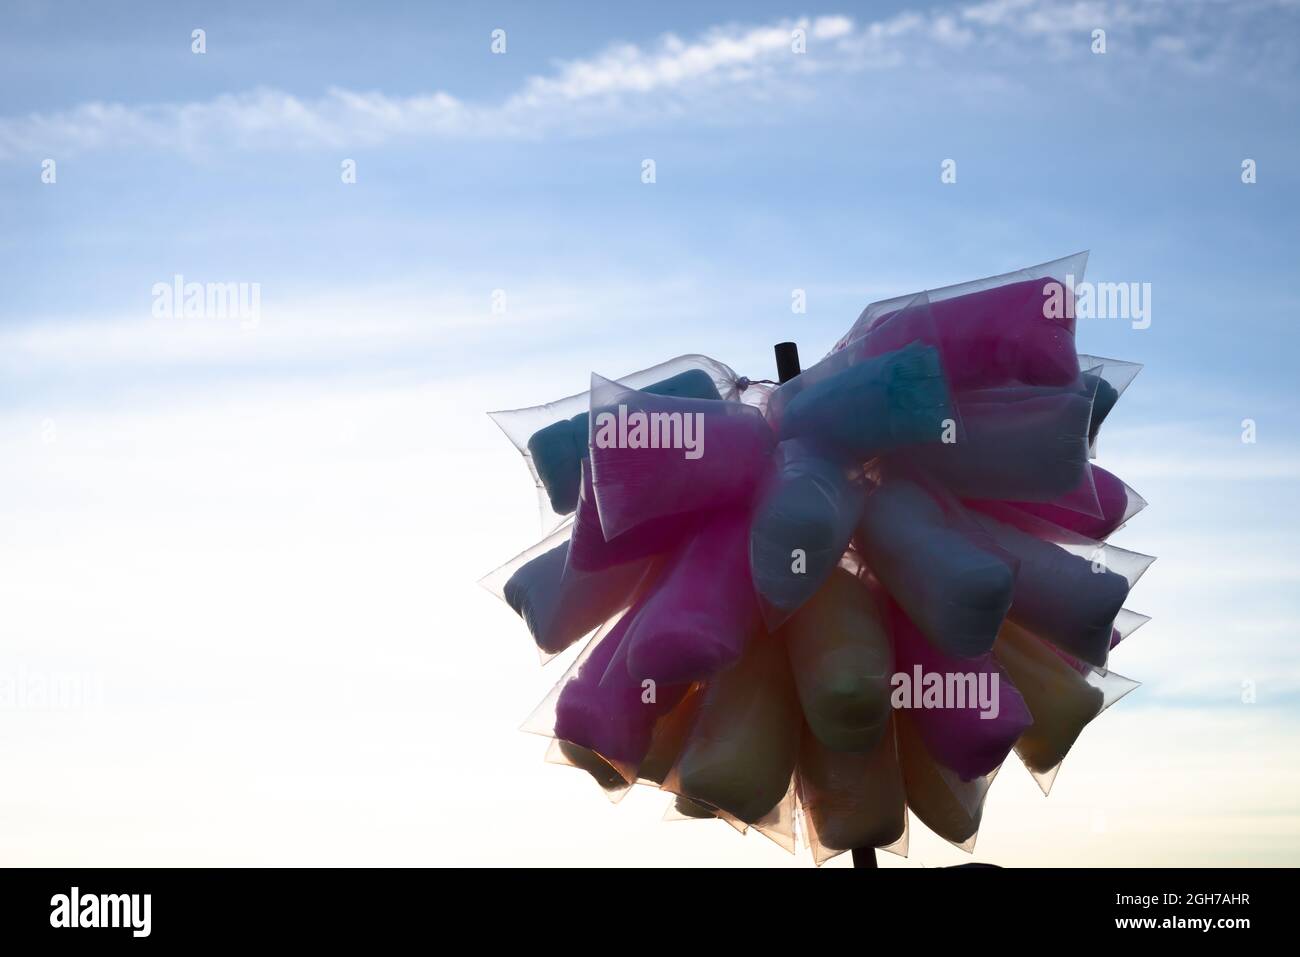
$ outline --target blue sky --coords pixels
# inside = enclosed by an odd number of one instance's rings
[[[1300,675],[1296,494],[1300,481],[1295,380],[1300,6],[1286,0],[1191,4],[993,0],[933,5],[477,4],[458,9],[419,4],[7,4],[0,16],[0,428],[7,467],[0,481],[1,627],[33,674],[66,670],[104,682],[97,712],[19,717],[32,727],[3,739],[7,763],[58,783],[46,760],[87,722],[169,729],[121,781],[122,802],[98,814],[36,783],[7,802],[49,808],[49,831],[0,839],[15,856],[55,853],[58,814],[81,815],[88,843],[59,849],[65,860],[111,862],[128,845],[155,863],[179,846],[207,859],[305,854],[307,827],[290,810],[311,789],[322,821],[346,820],[356,860],[396,860],[418,851],[421,807],[472,817],[486,811],[456,792],[454,771],[500,777],[490,814],[517,822],[510,845],[549,860],[557,851],[509,798],[522,787],[551,815],[582,815],[600,798],[539,759],[514,728],[559,673],[538,672],[522,628],[472,582],[538,537],[528,473],[483,413],[580,392],[592,371],[616,376],[686,352],[707,353],[754,377],[772,376],[771,343],[795,338],[808,361],[824,352],[868,302],[1091,250],[1088,279],[1152,284],[1150,328],[1111,318],[1080,323],[1081,350],[1146,363],[1103,435],[1100,459],[1152,502],[1116,543],[1160,557],[1130,602],[1155,618],[1116,657],[1115,668],[1145,684],[1084,736],[1076,759],[1133,791],[1087,790],[1068,762],[1049,804],[1005,802],[1024,839],[984,835],[991,856],[1034,861],[1037,826],[1060,841],[1059,806],[1124,835],[1071,849],[1084,860],[1123,862],[1126,847],[1177,863],[1194,830],[1217,860],[1300,860],[1295,761]],[[247,766],[226,804],[245,798],[254,841],[209,842],[178,820],[131,816],[171,759],[202,782],[205,767]],[[261,284],[259,323],[152,318],[151,287],[174,277]],[[307,686],[351,689],[353,738],[335,736],[375,782],[355,795],[336,778],[321,727],[337,710],[298,707]],[[603,816],[573,858],[598,861],[655,813]],[[408,794],[390,846],[350,814],[389,801],[395,787]],[[268,724],[305,742],[299,763],[277,761],[264,737]],[[412,729],[475,720],[473,740],[391,730],[395,711]],[[701,852],[748,860],[740,839],[725,833]],[[471,695],[449,676],[491,675],[490,688]],[[1164,812],[1179,799],[1197,806],[1191,823]],[[790,313],[794,288],[807,290],[808,313]],[[1240,442],[1242,419],[1257,421],[1258,442]],[[791,54],[792,30],[807,31],[807,53]],[[490,53],[492,30],[506,30],[506,54]],[[191,53],[192,29],[206,30],[207,53]],[[1240,703],[1244,680],[1258,683],[1257,704]],[[943,160],[956,160],[957,183],[940,183]],[[1258,182],[1241,183],[1242,160],[1257,162]],[[1106,30],[1106,54],[1091,53],[1093,29]],[[343,160],[356,160],[357,183],[340,181]],[[56,160],[57,183],[41,182],[43,160]],[[224,726],[233,700],[249,726]],[[690,857],[693,835],[661,853]],[[641,182],[643,160],[655,160],[656,182]]]

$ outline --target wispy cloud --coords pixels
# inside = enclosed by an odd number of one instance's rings
[[[822,73],[897,69],[943,69],[964,53],[975,67],[994,68],[986,54],[996,49],[1001,69],[1035,58],[1087,57],[1092,29],[1126,30],[1126,42],[1110,49],[1111,58],[1135,63],[1139,56],[1204,72],[1237,61],[1241,73],[1263,68],[1286,69],[1295,62],[1294,30],[1277,28],[1276,20],[1297,18],[1297,7],[1287,0],[1258,0],[1237,4],[1135,5],[1119,0],[988,0],[864,22],[842,15],[780,20],[766,24],[717,26],[688,41],[669,33],[650,46],[617,43],[588,58],[557,62],[552,73],[526,78],[517,91],[496,102],[471,103],[442,90],[408,96],[335,88],[311,98],[278,89],[258,88],[201,101],[134,105],[90,101],[65,110],[0,119],[0,159],[134,148],[178,150],[193,155],[215,145],[228,149],[368,147],[408,137],[517,137],[638,122],[686,111],[722,110],[738,101],[764,102],[796,95],[801,81]],[[1269,57],[1244,57],[1240,40],[1244,31],[1264,32],[1251,45],[1269,47]],[[805,52],[796,52],[796,31],[801,31]]]
[[[813,19],[788,20],[764,26],[716,28],[690,44],[671,34],[664,37],[657,48],[646,51],[631,43],[611,47],[593,59],[563,62],[554,76],[529,78],[523,91],[508,101],[505,109],[547,108],[559,102],[571,102],[624,93],[649,93],[703,83],[740,82],[751,79],[754,68],[785,62],[794,67],[795,31],[800,31],[814,54],[822,42],[842,40],[855,34],[855,21],[842,15]],[[829,51],[843,50],[840,46],[830,45]]]

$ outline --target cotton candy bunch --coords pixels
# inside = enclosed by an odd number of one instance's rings
[[[1062,761],[1085,726],[1136,684],[1108,670],[1111,649],[1147,618],[1124,607],[1130,590],[1152,559],[1106,543],[1146,502],[1094,460],[1098,430],[1140,367],[1077,353],[1069,276],[1082,277],[1086,253],[1016,272],[870,305],[824,359],[781,385],[754,383],[714,360],[691,355],[615,380],[592,375],[590,391],[557,402],[493,415],[524,455],[536,482],[550,535],[483,580],[524,620],[545,660],[586,639],[585,646],[525,727],[552,737],[552,759],[584,769],[614,798],[638,782],[673,794],[670,818],[721,818],[742,832],[752,827],[791,850],[806,841],[819,863],[850,848],[875,847],[906,854],[908,811],[959,848],[973,849],[988,788],[1012,750],[1047,793]]]

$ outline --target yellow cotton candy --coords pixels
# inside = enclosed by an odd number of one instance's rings
[[[617,770],[599,755],[589,749],[560,739],[559,744],[562,755],[573,766],[585,771],[606,791],[627,787],[628,783]]]
[[[697,690],[692,690],[671,712],[660,719],[655,728],[654,735],[650,748],[639,769],[639,778],[657,784],[663,784],[682,750],[693,723],[701,696]]]
[[[1016,751],[1029,769],[1036,772],[1047,772],[1062,761],[1083,729],[1100,712],[1103,702],[1103,692],[1088,683],[1083,676],[1052,649],[1029,632],[1008,620],[1002,626],[993,652],[1021,693],[1034,720],[1016,744]]]
[[[798,761],[800,796],[805,809],[809,812],[818,845],[831,850],[845,850],[858,847],[882,847],[895,843],[903,834],[906,818],[906,801],[892,726],[887,727],[872,750],[858,753],[838,752],[827,749],[809,728],[805,728]]]
[[[958,799],[948,781],[942,776],[939,766],[930,755],[905,713],[899,711],[897,718],[899,758],[903,774],[908,806],[929,829],[941,837],[955,844],[964,844],[977,833],[982,812],[982,803],[976,804],[973,815]]]
[[[678,813],[687,818],[702,819],[717,818],[716,810],[684,796],[678,796],[675,801],[675,808]]]
[[[837,567],[822,588],[780,629],[777,636],[785,644],[803,712],[814,735],[823,746],[835,751],[864,752],[872,750],[882,737],[890,717],[890,677],[893,669],[891,648],[869,589],[847,570]]]
[[[746,823],[753,824],[773,809],[788,791],[796,761],[802,724],[799,707],[783,645],[770,635],[757,636],[737,665],[713,678],[705,685],[694,724],[677,768],[680,794],[720,809]]]

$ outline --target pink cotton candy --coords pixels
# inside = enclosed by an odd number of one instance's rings
[[[1091,475],[1101,516],[1094,517],[1061,502],[1051,503],[1016,502],[1011,504],[1016,508],[1066,529],[1096,540],[1103,540],[1129,519],[1136,510],[1128,488],[1117,476],[1095,465],[1090,465]],[[1086,481],[1073,494],[1077,498]]]
[[[641,525],[685,514],[748,505],[762,476],[767,474],[776,439],[761,411],[739,402],[659,396],[633,390],[593,375],[590,422],[590,458],[592,483],[603,535],[608,542]]]
[[[666,560],[670,566],[648,596],[629,631],[628,665],[633,679],[672,683],[693,681],[709,677],[737,662],[749,641],[763,630],[760,608],[751,581],[748,557],[749,531],[748,512],[733,509],[706,521],[697,534]]]
[[[1044,520],[1054,526],[1100,541],[1106,538],[1144,506],[1145,502],[1115,475],[1095,465],[1090,465],[1090,477],[1085,477],[1074,491],[1052,502],[1044,502],[969,500],[964,503],[969,507],[1002,520],[1016,524],[1016,511]],[[1096,508],[1091,507],[1088,502],[1090,480],[1096,496]],[[1097,515],[1088,514],[1095,510],[1101,514]]]
[[[586,572],[599,571],[663,552],[673,547],[699,526],[699,517],[694,515],[673,515],[638,526],[609,541],[605,539],[601,526],[592,483],[589,463],[585,459],[581,464],[581,484],[568,554],[570,568]]]
[[[1034,722],[1021,694],[989,652],[975,659],[957,658],[943,653],[927,640],[896,603],[889,602],[897,672],[907,676],[907,685],[914,697],[921,697],[926,675],[935,675],[968,696],[965,707],[959,707],[945,696],[940,707],[917,707],[915,701],[907,701],[909,716],[933,758],[966,781],[982,776],[1000,766],[1024,731]],[[918,678],[922,679],[922,688],[916,688]]]
[[[1014,381],[1038,385],[1068,385],[1080,373],[1075,345],[1072,292],[1051,278],[1024,280],[944,298],[941,290],[930,293],[930,311],[940,339],[946,371],[953,390],[981,388]],[[906,310],[887,311],[874,318],[869,328],[872,351],[891,351],[917,338],[912,318]]]
[[[642,761],[648,752],[656,722],[682,699],[690,685],[656,687],[654,694],[648,696],[640,680],[632,678],[627,663],[627,632],[639,608],[633,607],[597,645],[562,688],[556,706],[555,737],[589,749],[609,761],[634,767]]]

